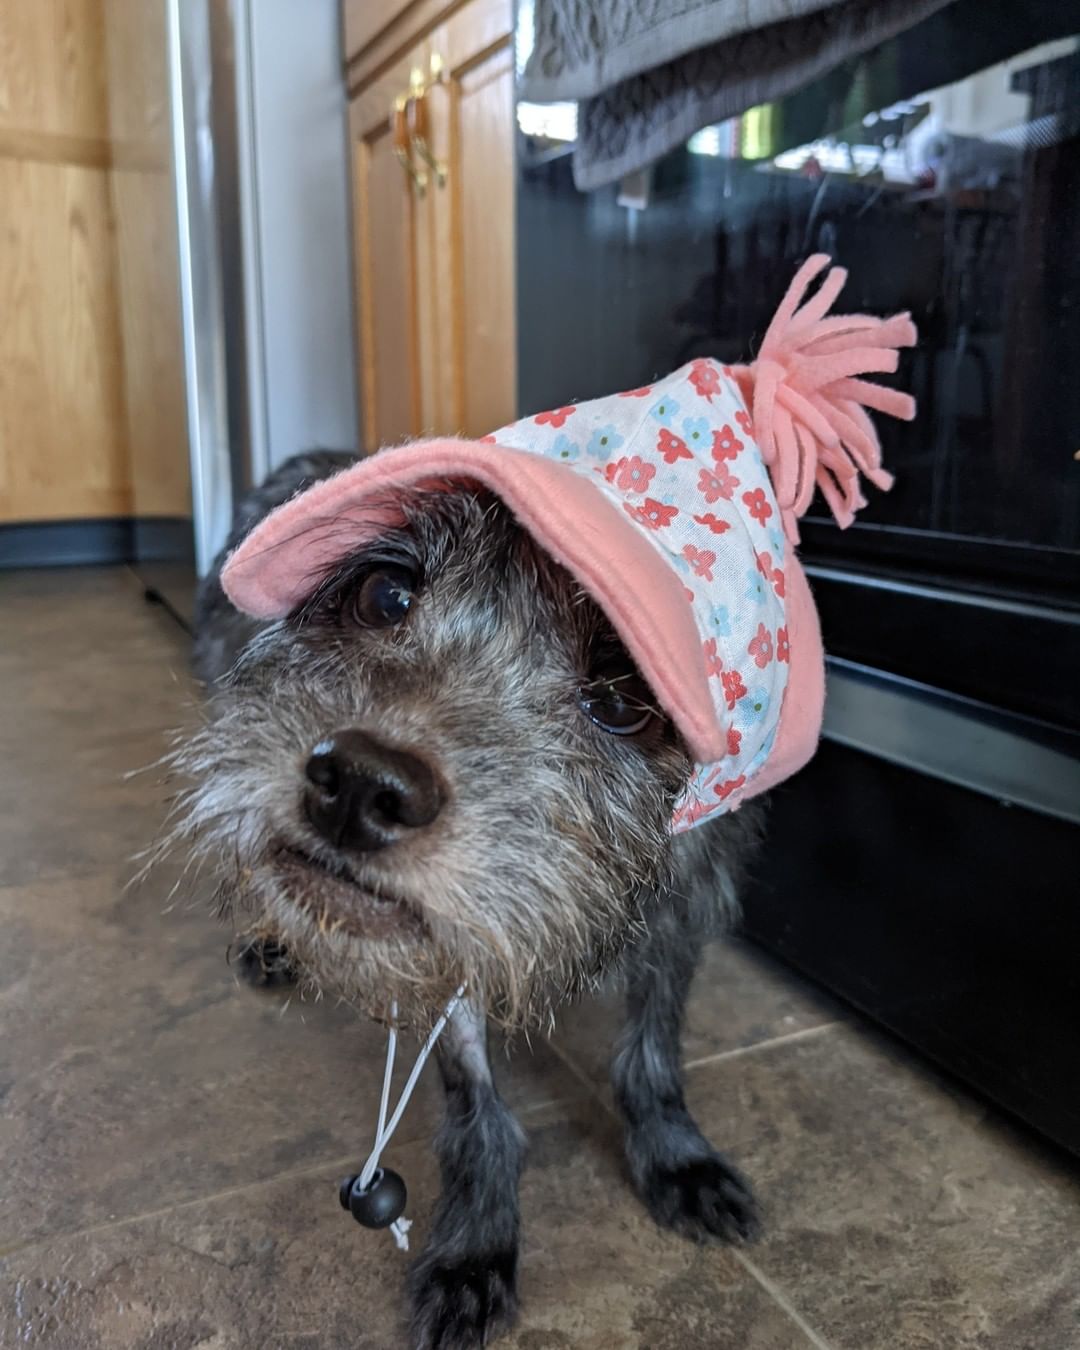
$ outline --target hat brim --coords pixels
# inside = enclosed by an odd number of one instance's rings
[[[678,573],[646,533],[589,478],[545,457],[492,443],[441,439],[385,450],[306,490],[268,515],[231,554],[222,572],[223,589],[236,607],[257,619],[270,620],[287,616],[312,592],[332,567],[394,522],[387,514],[386,496],[395,489],[420,488],[464,480],[477,482],[497,494],[538,544],[571,573],[605,613],[697,761],[710,764],[726,755],[726,728],[719,725],[709,687],[701,637]]]

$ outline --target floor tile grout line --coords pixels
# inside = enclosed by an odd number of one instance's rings
[[[0,1246],[0,1262],[16,1253],[20,1254],[57,1243],[96,1236],[102,1233],[142,1222],[156,1220],[168,1214],[186,1210],[200,1204],[211,1204],[282,1182],[293,1180],[356,1162],[357,1152],[302,1167],[276,1173],[218,1191],[198,1195],[153,1209],[107,1220],[86,1226]]]
[[[816,1350],[831,1350],[830,1346],[806,1321],[786,1296],[751,1259],[736,1247],[727,1248],[744,1268],[748,1274],[762,1289],[765,1294],[802,1333]],[[744,1054],[752,1050],[790,1041],[842,1024],[836,1021],[808,1028],[747,1047],[690,1062],[684,1067],[689,1068]],[[587,1086],[608,1115],[617,1120],[619,1114],[584,1071],[580,1069],[572,1058],[553,1042],[549,1042],[552,1050],[572,1075]]]
[[[288,1169],[220,1190],[194,1196],[153,1209],[119,1217],[83,1227],[60,1231],[37,1238],[0,1244],[0,1263],[12,1256],[59,1243],[89,1237],[142,1222],[157,1220],[169,1214],[186,1210],[198,1205],[215,1203],[282,1183],[342,1168],[346,1169],[358,1163],[363,1151],[359,1143],[357,1149],[346,1154],[322,1160],[300,1168]],[[516,1108],[515,1115],[526,1122],[544,1110],[570,1100],[557,1096]],[[422,1144],[425,1135],[401,1141],[408,1146]]]
[[[684,1069],[690,1070],[747,1056],[757,1052],[815,1037],[824,1032],[846,1024],[840,1018],[746,1045],[689,1060],[684,1063]]]
[[[548,1044],[553,1053],[576,1080],[585,1087],[590,1097],[600,1104],[608,1115],[619,1121],[618,1114],[596,1081],[584,1069],[579,1066],[574,1058],[551,1040]]]
[[[816,1350],[831,1350],[830,1346],[814,1329],[794,1306],[783,1291],[743,1252],[736,1248],[730,1248],[731,1253],[747,1272],[760,1286],[765,1293],[798,1328]]]
[[[749,1044],[684,1061],[683,1069],[687,1071],[734,1059],[745,1057],[756,1052],[812,1038],[824,1032],[847,1024],[839,1018]],[[555,1055],[577,1080],[585,1086],[595,1098],[603,1103],[610,1111],[610,1106],[594,1079],[576,1061],[572,1055],[551,1041],[549,1045]]]

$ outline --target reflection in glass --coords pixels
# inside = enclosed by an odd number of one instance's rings
[[[844,298],[849,309],[911,310],[921,332],[920,350],[908,357],[900,378],[921,400],[915,424],[881,426],[887,460],[899,479],[891,495],[875,495],[857,527],[865,534],[887,527],[1062,550],[1080,551],[1080,305],[1080,42],[1058,7],[963,1],[782,101],[703,131],[639,182],[583,196],[573,189],[569,160],[575,122],[567,108],[520,105],[519,279],[521,412],[632,387],[699,355],[742,359],[761,334],[798,261],[815,249],[832,253],[851,271]]]

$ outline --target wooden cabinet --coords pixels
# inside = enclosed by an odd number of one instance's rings
[[[109,186],[110,143],[105,64],[104,16],[100,3],[48,0],[40,4],[2,4],[0,35],[0,523],[126,514],[130,507],[124,420],[123,373]]]
[[[176,273],[175,205],[168,136],[168,80],[164,0],[0,0],[0,528],[9,523],[135,516],[179,517],[190,514],[182,355]]]
[[[514,305],[514,135],[512,6],[509,0],[468,0],[441,18],[422,0],[371,32],[376,20],[347,2],[344,8],[346,43],[359,32],[365,42],[348,60],[359,352],[365,450],[425,433],[481,435],[514,418],[516,381]],[[422,21],[410,38],[409,18]]]

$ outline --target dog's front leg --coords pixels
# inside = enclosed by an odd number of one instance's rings
[[[699,957],[702,939],[688,901],[672,894],[659,907],[647,938],[630,954],[628,974],[628,1019],[614,1057],[612,1073],[616,1099],[624,1122],[625,1145],[632,1181],[656,1222],[698,1241],[713,1237],[731,1241],[750,1240],[758,1230],[755,1200],[746,1180],[702,1135],[684,1103],[680,1045],[685,1001]]]
[[[413,1341],[418,1350],[459,1350],[486,1345],[498,1331],[512,1323],[516,1314],[519,1229],[518,1185],[526,1148],[525,1134],[496,1091],[487,1052],[486,1022],[480,1011],[465,1003],[447,1026],[438,1044],[438,1059],[446,1094],[446,1114],[436,1144],[443,1184],[427,1246],[409,1272]]]

